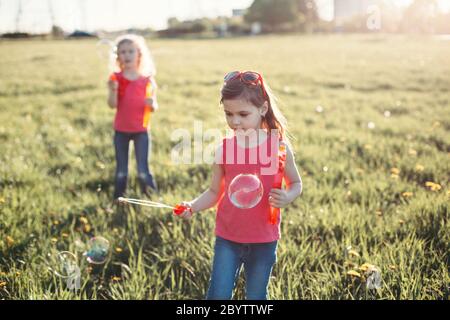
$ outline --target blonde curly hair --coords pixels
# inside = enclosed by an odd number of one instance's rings
[[[150,77],[156,75],[156,69],[155,64],[149,49],[143,37],[138,35],[132,34],[127,34],[118,37],[115,41],[114,54],[110,57],[115,61],[110,61],[115,66],[114,71],[119,72],[121,71],[117,52],[120,45],[127,42],[135,44],[139,51],[139,65],[138,69],[141,75]]]

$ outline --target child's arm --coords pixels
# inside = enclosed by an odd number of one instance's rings
[[[157,89],[158,87],[156,81],[154,77],[150,77],[149,81],[152,89],[151,90],[151,97],[147,97],[146,100],[146,104],[150,106],[151,110],[151,112],[154,112],[159,109],[159,106],[157,100]]]
[[[216,205],[223,193],[223,171],[222,167],[218,164],[214,163],[212,167],[212,178],[210,186],[207,190],[194,200],[191,203],[192,212],[194,213],[200,211],[208,209]]]
[[[271,206],[278,208],[285,207],[292,202],[301,194],[302,190],[302,181],[296,166],[294,156],[290,149],[286,144],[286,157],[284,178],[286,182],[286,190],[280,189],[271,189],[271,192],[269,194],[269,199]]]
[[[187,206],[192,209],[191,213],[193,213],[208,209],[216,205],[219,200],[223,194],[224,190],[224,173],[222,167],[216,159],[221,159],[222,155],[222,145],[216,150],[215,162],[212,166],[212,178],[211,183],[208,189],[195,199],[189,202],[183,202],[182,204]],[[182,214],[181,217],[185,218],[189,218],[190,214],[186,215]]]
[[[108,82],[108,86],[109,90],[108,98],[107,102],[111,109],[112,107],[113,109],[117,107],[118,95],[117,93],[118,89],[118,82],[110,79]]]

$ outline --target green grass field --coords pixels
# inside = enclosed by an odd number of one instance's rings
[[[175,165],[170,162],[171,150],[177,142],[170,139],[173,129],[184,128],[193,131],[193,120],[203,121],[203,128],[227,128],[218,100],[223,75],[229,70],[260,70],[280,100],[280,106],[289,121],[297,163],[304,184],[303,195],[283,211],[282,236],[269,288],[270,299],[450,299],[449,257],[450,59],[450,42],[426,37],[387,36],[378,35],[324,36],[278,36],[209,40],[151,40],[149,44],[157,64],[160,109],[152,119],[153,152],[151,166],[161,189],[161,201],[169,203],[193,199],[209,185],[209,165]],[[112,121],[115,112],[106,106],[107,63],[98,56],[95,40],[77,41],[34,41],[0,42],[3,57],[0,61],[0,299],[202,299],[208,286],[214,243],[214,209],[202,212],[188,222],[175,218],[166,210],[129,206],[119,209],[112,205],[114,161]],[[64,250],[76,253],[81,270],[81,290],[68,291],[65,281],[50,271],[55,253]],[[106,237],[111,242],[111,257],[104,265],[89,265],[82,256],[83,246],[93,235]],[[375,264],[381,271],[382,287],[378,290],[367,290],[363,263]],[[130,160],[129,196],[139,197],[134,157]],[[244,299],[244,282],[241,278],[234,298]],[[320,104],[324,112],[315,111]]]

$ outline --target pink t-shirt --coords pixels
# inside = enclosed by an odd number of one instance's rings
[[[277,209],[278,217],[273,225],[269,221],[271,209],[269,202],[269,193],[272,188],[281,188],[281,184],[284,174],[284,170],[278,170],[273,174],[262,174],[261,169],[270,167],[270,164],[265,164],[267,159],[259,156],[261,152],[272,159],[278,159],[278,148],[274,150],[270,143],[278,137],[268,137],[264,142],[252,148],[244,148],[237,144],[235,135],[234,137],[223,139],[223,148],[222,167],[224,171],[224,177],[225,183],[224,193],[218,204],[216,219],[216,227],[215,231],[216,235],[228,240],[241,243],[262,243],[271,242],[280,239],[280,227],[281,217],[280,210]],[[263,186],[263,194],[261,199],[257,205],[252,208],[242,209],[235,206],[230,200],[228,193],[228,189],[231,181],[239,174],[254,174],[258,176]],[[241,155],[245,154],[245,164],[240,164],[238,159],[239,151]],[[257,161],[248,160],[255,158],[250,156],[250,153],[257,154]],[[279,143],[275,143],[277,148]]]
[[[147,86],[149,83],[156,88],[156,84],[153,78],[149,77],[144,77],[142,76],[135,80],[129,80],[123,76],[122,72],[114,74],[119,84],[118,93],[118,104],[114,122],[114,129],[123,132],[146,132],[147,130],[149,113],[148,105],[146,108],[145,100],[147,93]],[[155,97],[152,98],[155,102]]]

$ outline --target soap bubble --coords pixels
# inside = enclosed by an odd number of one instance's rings
[[[260,180],[256,175],[250,174],[239,174],[232,180],[229,186],[228,191],[228,196],[230,200],[237,208],[244,209],[252,208],[256,206],[260,201],[263,195],[263,186]]]
[[[114,55],[114,42],[110,40],[106,39],[102,39],[97,42],[96,47],[98,56],[103,60],[109,60],[112,55]]]
[[[108,71],[111,73],[114,71],[116,57],[115,50],[115,45],[113,41],[106,39],[102,39],[98,41],[96,45],[97,53],[100,59],[107,62]]]
[[[68,251],[61,251],[56,254],[56,256],[53,256],[52,262],[51,269],[54,273],[56,275],[61,278],[67,278],[72,277],[79,272],[79,268],[76,255]]]
[[[366,273],[367,277],[366,284],[367,289],[380,289],[381,287],[381,273],[379,269],[375,267],[372,267],[368,269]]]
[[[87,261],[92,264],[103,264],[107,259],[109,252],[109,250],[110,244],[108,240],[104,238],[99,236],[100,237],[94,237],[90,239],[88,246],[88,250],[83,255],[87,257]]]

